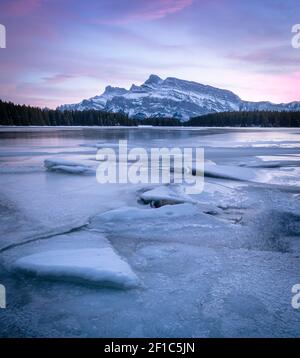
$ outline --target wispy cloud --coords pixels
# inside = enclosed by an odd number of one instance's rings
[[[128,3],[123,8],[122,5],[118,14],[111,12],[112,17],[108,18],[103,18],[101,16],[99,20],[94,20],[100,23],[115,24],[125,24],[133,22],[137,22],[155,20],[163,18],[167,16],[181,11],[192,4],[194,0],[140,0],[138,1],[134,0],[129,2],[129,7]],[[110,6],[106,6],[108,10],[112,5],[117,5],[114,0],[110,2]]]
[[[65,74],[57,74],[50,76],[42,77],[42,80],[47,83],[59,84],[74,78],[76,76]]]
[[[288,42],[286,45],[266,46],[262,48],[257,48],[250,51],[241,50],[240,52],[233,52],[228,55],[228,57],[240,63],[244,63],[247,65],[255,66],[255,69],[264,72],[275,72],[280,73],[284,72],[291,73],[295,72],[295,70],[299,69],[300,59],[299,54],[291,48],[291,46]]]
[[[253,0],[249,2],[242,0],[88,0],[0,0],[0,21],[7,27],[7,49],[0,52],[0,97],[20,102],[39,104],[51,107],[67,102],[74,102],[101,92],[107,84],[129,87],[132,82],[140,83],[152,73],[156,73],[162,77],[174,76],[231,89],[243,98],[255,100],[288,101],[300,99],[299,86],[299,66],[300,52],[291,48],[291,26],[299,22],[300,0]]]

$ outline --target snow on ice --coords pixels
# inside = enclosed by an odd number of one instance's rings
[[[97,164],[90,153],[78,153],[83,140],[82,130],[78,127],[75,134],[69,129],[47,130],[47,139],[27,138],[19,128],[17,135],[26,137],[23,154],[12,146],[7,155],[11,132],[2,147],[0,169],[0,225],[1,229],[0,252],[0,283],[6,283],[8,307],[0,315],[0,336],[7,337],[268,337],[297,337],[300,333],[300,316],[291,306],[291,288],[299,282],[300,228],[299,173],[298,168],[300,138],[297,130],[257,129],[136,129],[84,129],[85,140],[95,153],[101,142],[112,146],[120,139],[128,138],[132,147],[159,142],[166,146],[190,147],[191,143],[205,147],[205,185],[202,194],[186,196],[181,185],[99,185],[93,175],[53,175],[55,171],[71,174],[92,174]],[[39,147],[54,146],[45,152]],[[275,148],[271,143],[273,137],[277,138]],[[293,192],[284,190],[290,186],[294,187]],[[286,145],[292,139],[298,143]],[[51,132],[55,141],[48,140]]]
[[[52,171],[70,174],[95,174],[95,170],[92,168],[86,165],[77,163],[63,159],[48,159],[44,161],[44,164],[47,169],[47,170]]]
[[[160,186],[155,188],[148,190],[140,194],[139,197],[143,203],[148,204],[154,207],[158,207],[169,204],[170,205],[176,204],[191,203],[197,202],[182,192],[181,187],[177,186]]]
[[[47,251],[21,258],[14,265],[16,269],[27,273],[34,274],[40,277],[50,278],[59,280],[68,281],[107,287],[124,288],[133,288],[138,286],[138,281],[137,277],[126,262],[121,259],[113,250],[110,246],[105,248],[95,249],[59,250]]]

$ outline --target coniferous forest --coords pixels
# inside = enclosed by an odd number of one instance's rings
[[[10,102],[4,102],[0,100],[0,125],[25,126],[29,125],[36,126],[133,126],[142,125],[165,126],[183,126],[206,127],[226,127],[224,126],[238,127],[300,127],[300,112],[281,112],[263,111],[241,112],[225,112],[209,114],[192,118],[183,124],[178,118],[157,118],[139,119],[129,118],[125,113],[114,113],[94,110],[82,111],[64,111],[45,109],[23,105],[17,105]]]
[[[187,126],[224,127],[226,126],[237,127],[300,127],[300,112],[286,112],[264,111],[244,111],[239,112],[224,112],[209,114],[197,117],[191,118],[186,124]]]
[[[16,105],[10,102],[9,103],[0,101],[0,125],[9,125],[24,126],[28,125],[47,126],[112,126],[116,125],[123,126],[132,126],[137,125],[137,122],[126,115],[119,113],[112,113],[100,111],[94,111],[94,110],[79,112],[81,111],[66,111],[62,112],[58,110],[52,110],[22,105]]]

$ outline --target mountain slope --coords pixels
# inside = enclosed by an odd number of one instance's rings
[[[178,78],[169,77],[164,80],[155,75],[151,75],[141,86],[132,85],[129,90],[122,88],[108,86],[102,95],[93,97],[76,104],[58,106],[58,110],[103,110],[111,112],[123,112],[134,118],[165,117],[176,117],[183,121],[189,120],[189,118],[210,113],[246,110],[262,110],[291,111],[300,110],[300,102],[294,102],[287,104],[275,104],[268,102],[255,102],[243,101],[236,95],[233,92],[194,82],[177,79]]]

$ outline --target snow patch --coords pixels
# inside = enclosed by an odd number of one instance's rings
[[[82,164],[74,162],[59,158],[60,159],[47,159],[44,161],[44,165],[47,170],[57,172],[71,174],[95,174],[95,169],[92,168],[84,164]]]
[[[159,187],[146,191],[139,195],[140,200],[145,204],[149,204],[153,207],[157,208],[166,205],[171,205],[187,203],[194,203],[196,202],[182,192],[180,192],[180,187],[160,186]]]
[[[122,289],[128,289],[138,287],[139,280],[128,264],[124,261],[115,253],[111,247],[106,247],[101,249],[91,248],[86,249],[66,250],[46,251],[21,258],[16,261],[14,265],[16,269],[24,272],[30,274],[51,279],[96,285],[97,286],[110,287]]]
[[[171,219],[180,217],[191,216],[195,215],[198,211],[196,206],[191,204],[180,204],[175,206],[173,205],[167,205],[157,209],[142,209],[134,207],[125,207],[105,212],[93,218],[91,222],[92,226],[102,222],[106,222],[114,224],[117,222],[121,222],[143,220],[149,220],[167,218]]]

